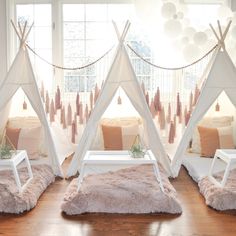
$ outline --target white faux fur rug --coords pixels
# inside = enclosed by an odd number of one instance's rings
[[[50,166],[46,165],[36,165],[32,166],[32,170],[34,177],[29,183],[26,187],[22,193],[19,193],[17,188],[13,174],[11,170],[6,170],[0,171],[0,213],[13,213],[18,214],[31,209],[37,204],[37,200],[47,187],[49,185],[54,182],[55,178],[52,170]],[[21,183],[25,183],[28,178],[28,173],[26,168],[19,168],[19,172]]]
[[[77,190],[77,179],[74,179],[70,184],[65,194],[63,203],[61,207],[62,211],[69,215],[73,215],[85,213],[132,213],[136,214],[151,213],[167,213],[178,214],[182,212],[180,204],[177,198],[177,194],[163,170],[161,172],[165,193],[162,192],[154,175],[152,166],[148,165],[142,165],[116,171],[93,175],[86,176],[78,193]]]
[[[206,204],[217,210],[223,211],[224,210],[229,210],[236,209],[236,169],[235,169],[230,172],[230,173],[225,186],[224,188],[219,187],[210,181],[208,177],[204,177],[204,178],[200,180],[198,184],[200,189],[201,194],[204,196]],[[220,174],[215,175],[216,179],[221,180],[222,180],[223,172],[218,173]]]

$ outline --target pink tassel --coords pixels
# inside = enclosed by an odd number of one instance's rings
[[[27,104],[24,100],[23,105],[23,110],[27,110]]]
[[[160,95],[160,91],[158,86],[156,93],[154,97],[154,103],[156,111],[159,112],[161,109]]]
[[[79,117],[79,113],[80,107],[79,109],[80,99],[79,94],[77,91],[76,100],[76,113]]]
[[[194,104],[193,102],[194,106],[195,106],[197,102],[198,98],[200,94],[200,91],[197,85],[196,85],[195,89],[194,98]]]
[[[69,102],[67,109],[67,122],[68,126],[72,125],[72,109],[70,104]]]
[[[167,123],[170,123],[171,119],[171,106],[169,102],[168,107],[168,112],[166,120],[167,120]]]
[[[61,107],[61,94],[59,86],[57,86],[57,93],[56,91],[57,96],[57,100],[56,105],[57,105],[56,109],[60,109]]]
[[[185,126],[187,126],[190,119],[191,114],[190,111],[188,111],[185,118]]]
[[[220,106],[218,102],[217,103],[215,107],[215,111],[218,112],[220,111]]]
[[[119,105],[122,105],[122,100],[120,96],[118,96],[117,101],[118,106]]]
[[[61,106],[60,113],[60,123],[63,124],[63,110]]]
[[[172,120],[170,124],[169,134],[168,141],[170,144],[174,143],[174,142],[175,133],[174,135],[175,130],[174,132],[175,127],[174,129],[174,124]]]
[[[78,134],[77,119],[77,114],[75,112],[74,117],[75,130],[75,134]]]
[[[96,83],[95,87],[94,100],[94,104],[95,104],[99,95],[99,89],[97,83]]]
[[[89,117],[88,105],[86,103],[85,112],[85,118],[87,124]]]
[[[154,102],[152,98],[150,106],[150,111],[152,115],[152,118],[155,118],[156,114],[156,112]]]
[[[145,98],[146,98],[147,105],[149,106],[149,94],[147,90],[146,94]]]
[[[179,93],[177,93],[177,97],[176,110],[176,115],[179,116],[180,112],[180,102]]]
[[[73,120],[71,128],[72,130],[71,142],[74,143],[75,143],[75,136],[76,132],[75,127],[75,123]]]
[[[174,137],[176,137],[176,115],[174,115]]]
[[[189,106],[189,111],[192,111],[193,105],[193,94],[191,91],[190,95]]]
[[[165,111],[163,106],[159,114],[159,119],[160,129],[163,130],[165,129]]]
[[[65,110],[64,106],[60,109],[62,109],[62,116],[63,120],[62,118],[62,123],[63,129],[66,129],[67,128],[65,114]]]
[[[80,103],[79,117],[79,123],[82,124],[83,124],[83,105],[84,104]]]
[[[182,115],[183,117],[182,110],[182,104],[183,103],[179,102],[179,123],[182,123]]]

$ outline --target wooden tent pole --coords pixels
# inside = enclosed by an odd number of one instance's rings
[[[16,28],[16,27],[13,21],[11,19],[11,23],[20,41],[21,39],[21,38],[17,29]]]

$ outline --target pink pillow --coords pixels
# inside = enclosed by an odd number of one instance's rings
[[[21,128],[11,128],[7,127],[6,130],[6,135],[9,140],[6,140],[6,141],[9,145],[13,145],[16,150],[18,146],[19,135],[20,135]],[[9,141],[10,139],[10,143]]]

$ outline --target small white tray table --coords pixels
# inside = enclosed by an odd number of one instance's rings
[[[33,177],[33,175],[27,153],[25,150],[17,150],[16,153],[13,153],[11,158],[9,159],[0,159],[0,166],[4,166],[9,167],[12,169],[18,190],[20,192],[22,192],[27,185]],[[26,183],[22,186],[21,183],[17,169],[17,165],[18,165],[23,161],[25,161],[29,176],[29,178]]]
[[[215,184],[221,187],[224,187],[226,183],[227,179],[229,175],[230,170],[233,164],[236,163],[236,149],[217,149],[214,156],[209,172],[208,178]],[[221,182],[218,181],[214,178],[213,173],[214,166],[218,158],[222,160],[226,163],[226,168],[224,174],[224,175]]]
[[[82,162],[80,173],[78,180],[78,192],[80,188],[82,183],[86,166],[93,165],[132,165],[149,164],[153,166],[154,173],[157,180],[160,185],[162,192],[164,192],[163,184],[162,182],[160,173],[157,161],[150,149],[148,150],[143,158],[135,158],[131,157],[128,151],[87,151],[85,156]]]

